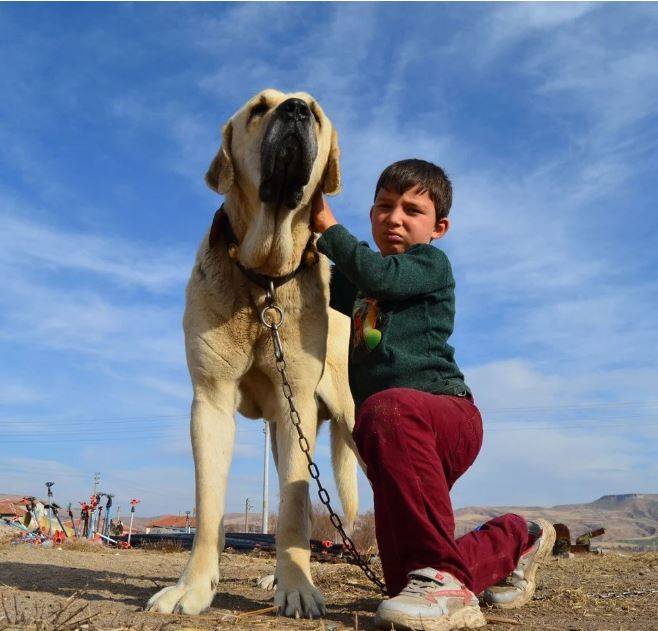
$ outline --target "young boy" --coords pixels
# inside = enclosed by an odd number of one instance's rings
[[[317,248],[333,261],[330,306],[353,318],[349,356],[349,380],[357,411],[353,435],[373,489],[377,540],[389,598],[377,608],[376,623],[383,627],[441,630],[478,627],[485,624],[475,593],[488,605],[510,608],[525,604],[534,594],[536,568],[552,549],[556,534],[549,522],[532,523],[515,514],[502,515],[457,540],[449,491],[457,479],[473,464],[482,444],[482,421],[454,357],[454,350],[447,341],[453,330],[455,285],[447,255],[429,243],[446,235],[449,228],[448,214],[452,199],[452,187],[442,168],[425,161],[413,159],[396,162],[384,170],[376,186],[374,204],[370,211],[372,235],[379,252],[372,251],[338,223],[320,194],[313,200],[312,227],[321,234]]]

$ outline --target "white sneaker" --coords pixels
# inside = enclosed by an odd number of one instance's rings
[[[532,532],[533,528],[541,531],[541,535],[530,548],[523,553],[516,567],[511,574],[502,581],[486,589],[481,595],[482,602],[490,606],[505,609],[518,608],[528,602],[534,595],[536,588],[535,576],[540,564],[546,560],[551,553],[556,539],[556,533],[554,527],[547,521],[542,518],[529,523],[529,531]]]
[[[477,597],[452,575],[432,568],[424,568],[410,572],[408,585],[396,596],[381,602],[376,612],[375,625],[390,630],[392,625],[397,629],[404,629],[430,631],[447,631],[464,628],[477,628],[485,625],[486,621],[479,607]]]

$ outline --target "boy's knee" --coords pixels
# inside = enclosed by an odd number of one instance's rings
[[[528,533],[528,523],[525,518],[517,514],[511,513],[507,513],[495,517],[488,522],[487,525],[492,528],[498,528],[506,533],[513,535],[516,540],[525,540]]]

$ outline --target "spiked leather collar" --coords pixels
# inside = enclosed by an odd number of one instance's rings
[[[304,250],[299,266],[293,271],[282,276],[271,276],[259,273],[245,267],[238,261],[238,254],[239,242],[232,228],[223,204],[215,213],[209,236],[209,246],[212,250],[218,243],[223,235],[229,257],[249,280],[266,290],[272,285],[276,288],[284,284],[293,278],[302,270],[313,266],[318,262],[319,256],[315,247],[315,235],[311,233]]]

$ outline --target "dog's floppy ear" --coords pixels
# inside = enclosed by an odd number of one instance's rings
[[[234,177],[234,170],[231,152],[232,128],[232,122],[230,121],[223,127],[222,144],[219,151],[213,160],[205,176],[205,180],[208,186],[215,191],[225,195],[230,189],[233,183]]]
[[[329,195],[334,195],[340,192],[341,187],[341,183],[339,159],[340,152],[338,144],[338,138],[336,130],[332,129],[331,145],[328,160],[322,180],[322,192]]]

